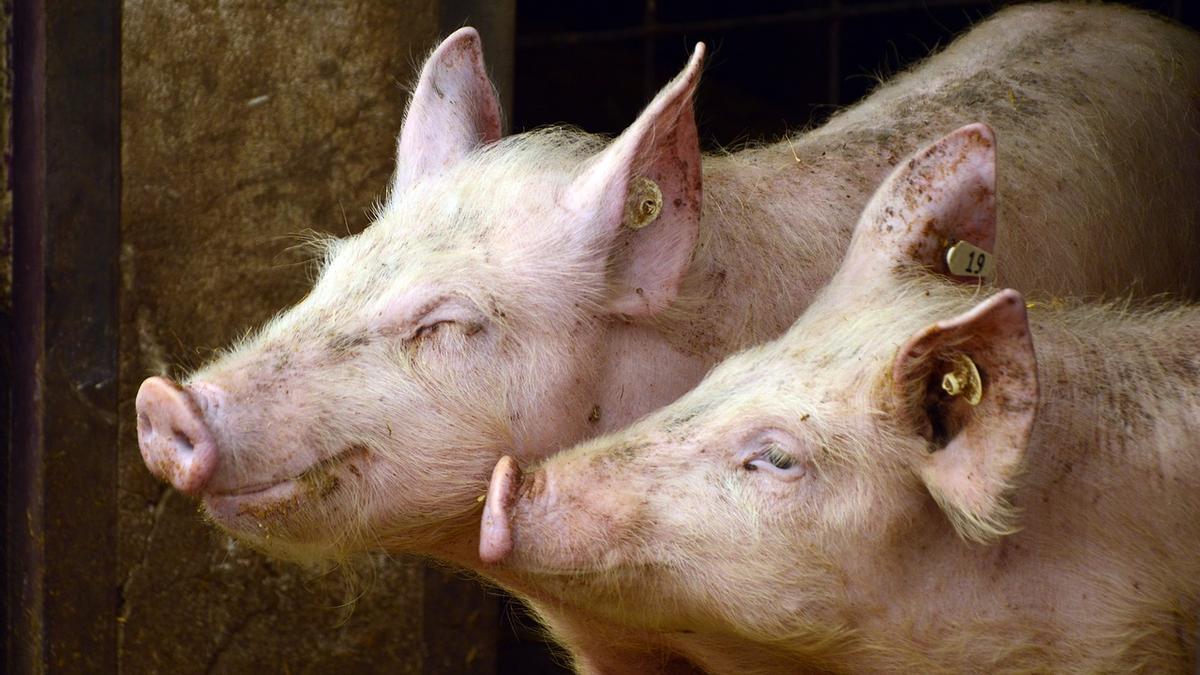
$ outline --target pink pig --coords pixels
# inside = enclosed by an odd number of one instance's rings
[[[1198,245],[1200,202],[1192,189],[1200,180],[1200,40],[1184,28],[1118,6],[1048,5],[1008,9],[818,129],[766,147],[701,158],[692,108],[704,47],[620,137],[612,141],[558,128],[500,138],[499,109],[472,29],[459,30],[434,51],[422,69],[399,136],[396,177],[375,223],[361,234],[330,242],[319,279],[308,297],[180,383],[158,376],[144,381],[137,400],[139,442],[148,469],[203,502],[204,511],[218,526],[275,555],[300,560],[340,559],[370,548],[423,554],[477,568],[479,498],[500,455],[531,463],[580,440],[620,428],[679,397],[728,354],[782,334],[830,279],[850,240],[854,221],[880,180],[920,144],[978,119],[1002,136],[1002,228],[994,247],[1005,283],[1057,293],[1200,293],[1200,266],[1170,262]],[[641,647],[571,639],[582,665],[644,652]],[[573,635],[571,609],[552,617],[555,632]]]
[[[866,208],[840,272],[783,338],[728,359],[686,396],[625,430],[559,453],[525,477],[507,456],[495,468],[482,524],[481,557],[514,587],[528,589],[538,606],[570,605],[597,618],[597,631],[621,625],[711,673],[876,672],[1192,672],[1200,597],[1200,307],[1167,306],[1149,310],[1097,304],[1028,310],[1020,293],[953,284],[937,274],[948,241],[987,241],[995,228],[993,144],[977,127],[948,136],[897,170]],[[638,672],[636,661],[607,667],[611,672]]]

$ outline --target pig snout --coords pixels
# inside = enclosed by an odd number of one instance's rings
[[[503,456],[494,468],[490,482],[481,523],[480,548],[479,552],[481,560],[486,564],[496,564],[502,562],[511,552],[513,547],[512,532],[512,506],[522,479],[522,473],[515,460],[509,456]]]
[[[206,483],[214,473],[219,460],[218,449],[214,438],[194,397],[187,389],[167,378],[151,377],[142,382],[136,400],[138,441],[143,459],[149,470],[157,477],[170,483],[181,492],[194,495],[202,491]]]
[[[647,531],[640,527],[642,502],[618,487],[560,465],[552,469],[545,465],[524,474],[512,457],[500,458],[492,473],[480,526],[479,555],[482,562],[489,565],[501,564],[527,572],[551,574],[606,571],[620,565],[629,552],[625,544],[631,534]]]

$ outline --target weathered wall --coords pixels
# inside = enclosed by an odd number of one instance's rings
[[[124,672],[490,672],[494,661],[494,615],[477,607],[493,607],[476,587],[462,585],[416,563],[378,558],[355,585],[362,594],[349,614],[339,606],[348,598],[345,573],[322,574],[262,558],[202,522],[193,501],[159,484],[144,469],[137,449],[133,400],[142,377],[172,367],[185,369],[303,295],[308,283],[304,254],[291,247],[302,230],[358,231],[368,223],[366,211],[386,186],[392,167],[393,147],[413,66],[437,38],[437,9],[435,1],[239,2],[125,0],[123,22],[123,150],[121,414],[119,476],[120,667]],[[448,621],[454,630],[433,634],[425,629]]]
[[[12,34],[12,19],[11,8],[6,2],[0,10],[0,35],[3,39],[0,55],[0,174],[0,461],[7,474],[9,449],[12,445],[10,419],[10,401],[13,371],[10,350],[12,305],[13,242],[12,238],[13,210],[11,186],[11,141],[13,72],[11,58]],[[0,624],[7,637],[10,633],[8,583],[4,589],[4,600],[0,607]],[[8,527],[8,498],[0,500],[0,527]],[[9,569],[7,535],[0,542],[0,560],[4,561],[6,576]]]
[[[12,24],[11,7],[6,2],[0,10],[0,82],[0,216],[0,315],[8,316],[11,310],[12,254],[12,199],[10,169],[11,159],[12,87],[11,47],[12,41],[11,28]]]

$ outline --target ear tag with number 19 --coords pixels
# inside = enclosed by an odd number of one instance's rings
[[[988,280],[994,275],[995,267],[994,256],[989,252],[964,241],[958,241],[947,250],[945,258],[950,274],[957,276],[976,277]]]

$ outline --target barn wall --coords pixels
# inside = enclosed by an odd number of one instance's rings
[[[493,672],[496,605],[478,586],[446,576],[415,561],[377,558],[352,571],[321,573],[261,557],[202,522],[194,501],[155,481],[144,468],[137,447],[133,401],[142,377],[196,366],[221,347],[301,297],[308,286],[310,269],[294,235],[308,229],[341,234],[360,231],[368,222],[367,209],[380,197],[392,171],[394,143],[414,66],[437,39],[439,15],[435,1],[237,2],[127,0],[123,6],[122,125],[121,326],[118,488],[119,665],[124,672]]]

